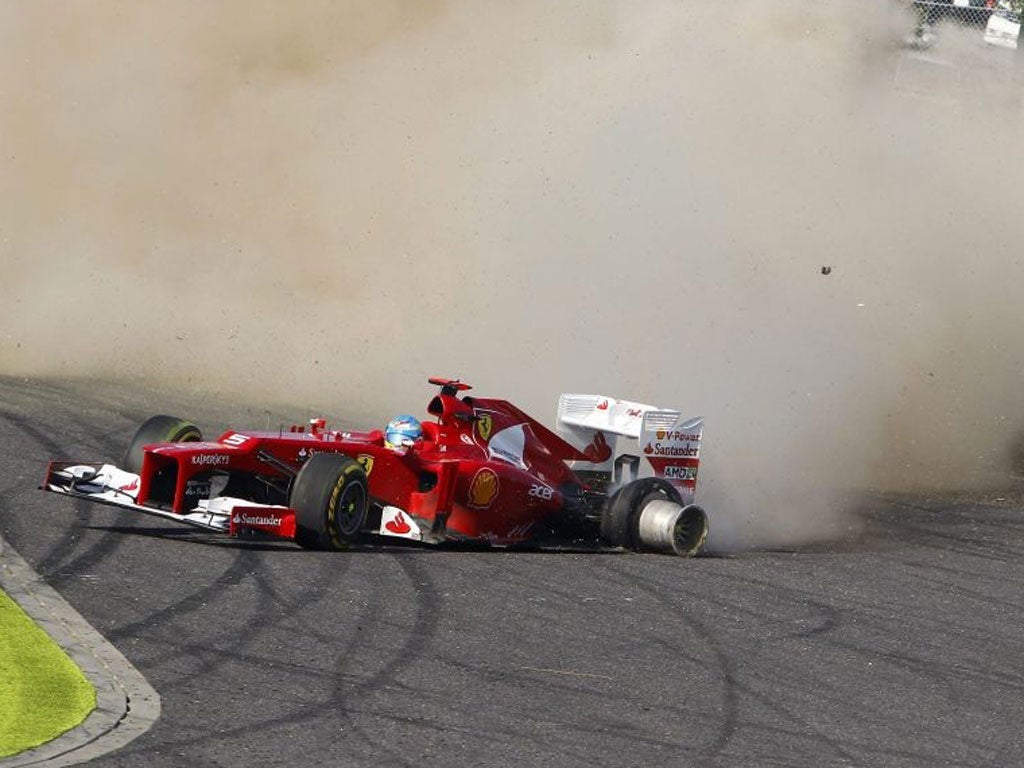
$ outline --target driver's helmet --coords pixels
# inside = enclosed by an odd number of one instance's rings
[[[422,426],[417,419],[409,415],[400,415],[391,420],[387,425],[384,436],[386,446],[392,448],[411,446],[422,437]]]

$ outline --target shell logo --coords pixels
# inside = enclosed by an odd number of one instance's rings
[[[499,491],[499,480],[497,474],[492,470],[485,467],[477,471],[470,484],[468,496],[468,503],[470,507],[481,508],[488,508],[497,496]]]
[[[658,430],[657,429],[656,434],[658,440],[662,440],[665,439],[666,434],[666,430]]]

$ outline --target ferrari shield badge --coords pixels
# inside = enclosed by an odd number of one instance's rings
[[[492,430],[492,418],[489,414],[485,414],[478,417],[476,424],[478,433],[482,441],[486,442],[489,440]]]
[[[356,461],[362,468],[365,474],[369,476],[372,470],[374,463],[374,457],[369,454],[362,454],[357,457]]]

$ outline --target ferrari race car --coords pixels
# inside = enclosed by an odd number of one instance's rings
[[[609,546],[693,556],[702,549],[709,529],[705,512],[694,503],[703,420],[683,417],[680,412],[602,396],[563,394],[559,400],[556,434],[505,400],[465,396],[470,386],[457,380],[431,378],[430,383],[441,388],[426,408],[434,420],[422,423],[422,435],[410,445],[395,447],[381,431],[329,430],[322,418],[274,431],[227,431],[214,442],[204,441],[196,425],[164,414],[143,422],[130,443],[120,467],[104,463],[51,461],[41,489],[148,514],[231,535],[261,532],[314,549],[342,550],[361,537],[394,537],[434,544],[450,541],[484,542],[498,546],[531,545]],[[617,451],[620,437],[635,440],[636,452]]]

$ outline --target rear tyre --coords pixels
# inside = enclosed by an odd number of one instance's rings
[[[202,441],[201,431],[192,423],[179,418],[163,415],[156,415],[147,420],[138,428],[130,442],[122,461],[122,469],[140,475],[143,461],[144,447],[151,444],[185,442]]]
[[[623,547],[634,550],[640,550],[639,520],[642,509],[649,501],[661,499],[681,505],[681,498],[675,487],[663,479],[650,477],[637,480],[620,487],[608,500],[602,513],[600,529],[602,539],[610,545]]]
[[[338,550],[344,549],[357,539],[363,528],[367,514],[369,496],[365,471],[355,460],[341,454],[321,453],[313,456],[305,463],[293,481],[289,504],[296,514],[296,540],[303,548]]]

